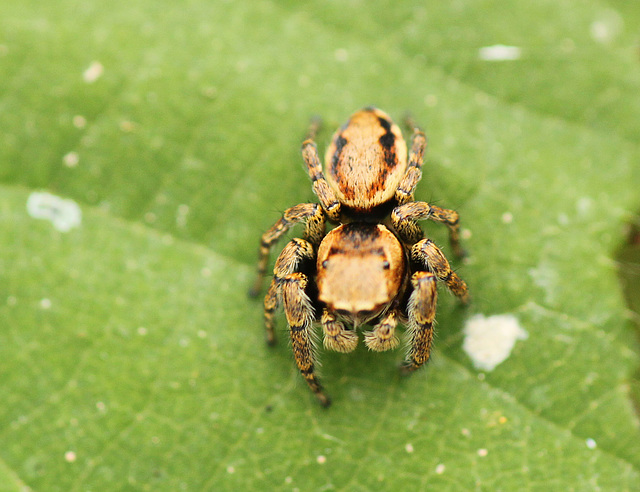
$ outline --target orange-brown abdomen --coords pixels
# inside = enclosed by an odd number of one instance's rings
[[[335,133],[325,156],[325,177],[341,203],[358,211],[366,211],[391,199],[405,173],[407,166],[407,147],[399,128],[384,111],[369,107],[353,114],[347,124]]]

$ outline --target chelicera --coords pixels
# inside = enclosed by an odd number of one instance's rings
[[[341,352],[352,352],[358,344],[357,328],[367,325],[372,328],[364,332],[364,342],[370,350],[383,351],[397,347],[396,327],[401,323],[407,327],[409,351],[400,370],[410,374],[430,359],[437,295],[436,283],[441,280],[464,304],[468,301],[467,285],[451,268],[444,254],[431,240],[425,238],[416,220],[428,219],[445,224],[449,230],[450,243],[455,256],[461,256],[458,212],[412,199],[421,176],[426,140],[424,133],[410,121],[413,132],[410,153],[399,128],[385,112],[375,108],[366,108],[353,114],[347,123],[336,131],[326,152],[324,173],[314,140],[320,121],[313,121],[302,147],[302,155],[319,202],[299,204],[285,211],[282,217],[262,236],[257,278],[251,292],[254,296],[259,293],[272,246],[296,223],[305,222],[304,238],[294,238],[284,248],[276,260],[273,278],[264,300],[264,314],[267,344],[275,344],[274,320],[278,304],[283,303],[296,364],[310,388],[324,407],[331,404],[316,375],[316,353],[313,341],[314,324],[321,324],[325,348]],[[326,234],[326,222],[335,226]]]

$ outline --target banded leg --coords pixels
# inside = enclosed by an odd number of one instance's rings
[[[454,253],[458,257],[464,256],[464,252],[460,245],[459,234],[459,216],[457,212],[449,209],[445,209],[419,201],[407,203],[397,207],[392,212],[391,217],[392,223],[396,231],[404,242],[410,244],[415,244],[423,238],[423,234],[422,230],[415,222],[416,220],[427,219],[437,222],[444,223],[449,229],[449,240]]]
[[[310,126],[306,139],[302,145],[302,155],[308,171],[309,176],[313,183],[313,192],[317,195],[321,205],[328,217],[333,221],[338,221],[340,217],[340,204],[333,191],[328,184],[322,171],[321,163],[314,138],[320,125],[319,119],[313,119]]]
[[[311,328],[314,317],[314,311],[311,301],[305,291],[308,280],[304,273],[296,272],[288,275],[283,279],[282,290],[285,314],[289,325],[292,347],[296,363],[302,375],[322,406],[326,407],[330,405],[330,400],[323,391],[320,383],[315,374],[315,360],[313,349]]]
[[[317,204],[311,203],[299,204],[286,210],[281,218],[268,230],[262,235],[259,253],[259,258],[257,270],[257,275],[253,285],[249,292],[249,296],[255,297],[259,294],[265,274],[269,258],[270,251],[274,244],[294,225],[305,220],[306,223],[304,238],[310,242],[313,246],[317,247],[320,243],[325,233],[325,217],[321,207]]]
[[[422,176],[422,169],[425,151],[427,143],[425,134],[418,128],[412,120],[409,120],[408,123],[413,129],[412,141],[407,170],[396,191],[395,196],[399,206],[409,202],[413,201],[415,189]]]
[[[406,374],[414,371],[426,363],[429,359],[433,337],[433,325],[435,318],[437,298],[436,278],[433,273],[421,271],[413,274],[411,281],[413,288],[408,304],[407,312],[408,316],[408,330],[410,338],[410,347],[407,359],[401,366],[401,371]]]
[[[327,349],[343,353],[351,352],[356,348],[358,341],[358,337],[355,330],[345,328],[344,324],[336,318],[335,314],[325,308],[322,315],[321,320],[324,336],[323,341],[324,345]]]
[[[392,349],[398,346],[399,341],[395,334],[395,329],[398,323],[398,312],[394,309],[390,309],[383,317],[379,323],[374,327],[372,331],[365,333],[365,345],[371,350],[380,352]]]
[[[458,297],[463,304],[467,304],[469,299],[467,285],[456,273],[451,270],[449,263],[440,249],[429,239],[424,239],[413,245],[410,258],[434,274],[438,280],[443,281],[451,292]]]
[[[264,317],[266,333],[266,342],[270,345],[274,345],[276,341],[275,334],[275,313],[279,303],[283,282],[285,278],[289,275],[299,271],[304,262],[314,261],[314,253],[313,246],[306,240],[295,238],[287,244],[278,257],[274,269],[274,276],[272,280],[268,291],[264,299]]]

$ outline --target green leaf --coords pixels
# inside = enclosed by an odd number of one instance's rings
[[[109,2],[61,0],[55,3],[7,1],[0,5],[0,259],[0,490],[65,490],[422,490],[633,490],[640,484],[640,426],[631,396],[639,363],[637,336],[630,327],[612,256],[624,237],[624,224],[638,207],[640,180],[637,119],[640,101],[636,22],[640,9],[623,2],[459,2],[265,1]],[[376,355],[361,347],[353,354],[322,353],[322,379],[335,404],[321,410],[294,367],[282,315],[278,316],[280,343],[274,350],[264,346],[261,303],[247,299],[260,235],[289,206],[314,199],[298,152],[310,115],[321,114],[326,124],[317,142],[321,148],[352,111],[372,103],[400,119],[408,109],[427,130],[430,146],[417,198],[459,210],[469,259],[455,267],[470,286],[473,304],[465,311],[442,291],[433,360],[426,369],[405,380],[396,373],[402,350]],[[494,371],[480,374],[462,349],[465,321],[473,314],[513,314],[529,334]],[[28,199],[41,190],[76,202],[82,210],[81,225],[64,233],[26,208]],[[518,60],[480,60],[479,49],[497,44],[520,48]],[[444,230],[425,223],[428,234],[448,252]]]

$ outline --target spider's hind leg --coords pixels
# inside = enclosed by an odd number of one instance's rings
[[[413,199],[415,190],[422,176],[422,169],[427,142],[424,132],[416,126],[412,119],[407,119],[407,124],[412,128],[413,132],[411,140],[411,147],[409,155],[407,169],[404,176],[399,185],[395,193],[395,197],[399,206],[414,200]]]

